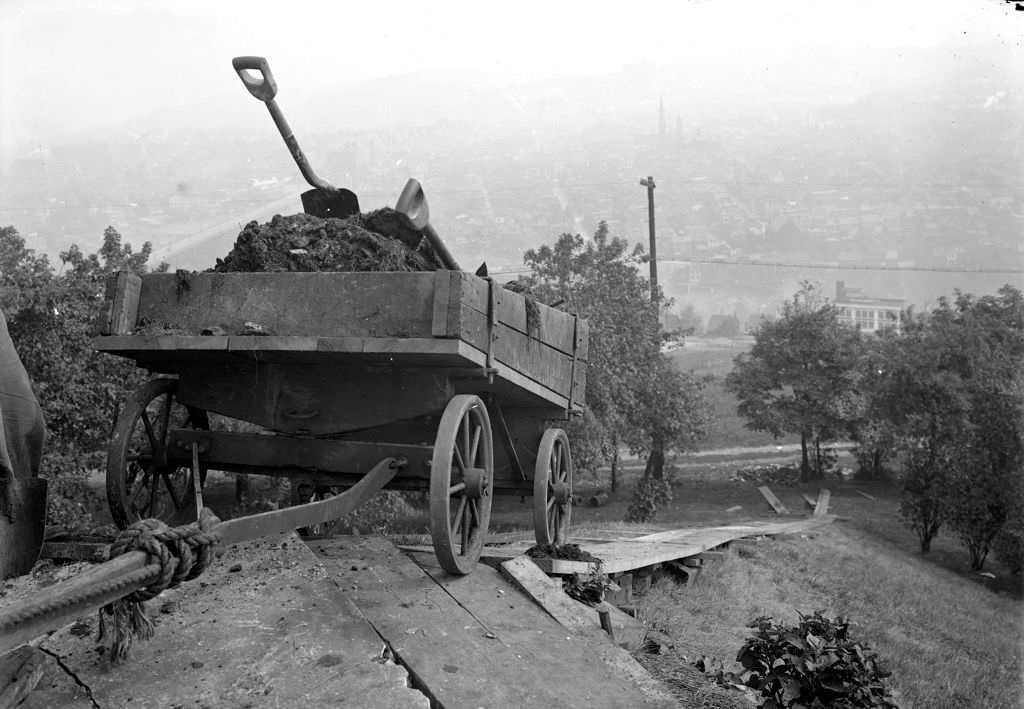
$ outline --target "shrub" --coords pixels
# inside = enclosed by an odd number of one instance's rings
[[[634,490],[633,498],[627,512],[626,521],[633,523],[643,523],[651,521],[655,518],[658,508],[673,499],[671,484],[669,480],[649,477],[641,479]]]
[[[854,640],[849,633],[850,622],[844,617],[829,618],[822,615],[822,610],[809,615],[798,614],[801,620],[796,627],[786,627],[765,616],[756,619],[748,626],[757,629],[757,634],[747,639],[736,658],[747,671],[744,675],[745,684],[760,692],[765,701],[759,706],[765,709],[786,709],[798,707],[832,707],[838,709],[869,707],[898,708],[883,680],[890,675],[873,651],[865,644]]]

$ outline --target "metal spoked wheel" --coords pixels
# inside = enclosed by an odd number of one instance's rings
[[[488,413],[482,400],[474,395],[457,395],[449,402],[443,414],[435,441],[430,480],[430,505],[431,531],[435,552],[442,568],[453,574],[469,574],[480,557],[490,519],[494,467],[492,434]]]
[[[168,432],[175,427],[209,430],[209,421],[206,412],[183,405],[175,399],[177,384],[175,379],[159,378],[147,382],[129,397],[120,413],[108,448],[106,482],[108,503],[115,524],[122,529],[141,519],[156,518],[173,525],[194,521],[197,516],[195,497],[191,482],[191,467],[188,463],[170,462],[167,453]],[[200,469],[200,485],[205,481],[206,469],[204,465]]]
[[[565,544],[568,538],[572,507],[572,462],[568,438],[563,429],[547,429],[541,439],[534,474],[534,493],[533,497],[535,538],[538,545]]]

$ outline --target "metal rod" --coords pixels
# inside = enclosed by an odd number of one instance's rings
[[[160,577],[160,564],[151,563],[148,553],[133,550],[93,567],[73,579],[40,590],[31,600],[0,609],[0,655],[47,632],[58,629],[89,612],[94,612],[109,603],[156,582]],[[240,518],[217,524],[211,531],[219,535],[222,546],[321,523],[350,513],[384,487],[406,463],[405,458],[388,458],[381,461],[352,488],[334,497],[290,508]]]

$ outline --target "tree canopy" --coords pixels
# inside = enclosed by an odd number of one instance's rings
[[[861,352],[861,337],[859,331],[838,321],[834,306],[821,297],[817,286],[805,282],[792,300],[785,303],[779,318],[762,322],[754,333],[755,342],[751,349],[734,358],[734,368],[725,379],[726,388],[737,396],[739,413],[751,429],[770,433],[777,437],[787,434],[799,435],[802,449],[801,468],[804,479],[823,476],[825,459],[822,447],[825,443],[836,440],[848,431],[850,421],[859,404],[858,384],[855,364]]]
[[[152,249],[148,241],[137,254],[129,244],[122,244],[121,235],[112,227],[106,228],[99,253],[86,254],[75,244],[60,255],[60,271],[54,270],[46,256],[31,250],[13,226],[0,228],[0,307],[6,315],[11,336],[27,371],[44,414],[48,435],[40,473],[50,481],[48,500],[50,523],[73,525],[88,520],[89,507],[81,484],[88,470],[101,466],[107,438],[119,405],[127,391],[141,381],[141,371],[132,363],[95,352],[90,345],[103,312],[106,276],[121,269],[143,274]]]
[[[703,434],[710,421],[710,410],[701,396],[702,383],[680,370],[660,352],[664,339],[658,317],[665,304],[659,294],[652,301],[649,282],[640,274],[645,258],[640,245],[631,249],[626,241],[611,235],[603,221],[589,241],[579,235],[563,234],[554,243],[526,252],[524,259],[533,272],[519,283],[541,302],[556,304],[587,319],[590,326],[590,352],[587,377],[587,414],[569,428],[580,461],[616,463],[620,444],[638,453],[649,454],[658,435],[668,450],[684,450],[692,447]]]

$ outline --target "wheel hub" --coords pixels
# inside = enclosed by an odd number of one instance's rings
[[[568,504],[571,499],[571,490],[569,484],[562,482],[552,484],[552,493],[551,497],[555,500],[557,504],[563,505]]]
[[[486,470],[482,468],[477,468],[472,467],[464,469],[464,476],[466,496],[471,499],[480,499],[486,496],[489,491],[489,485],[486,476]]]

